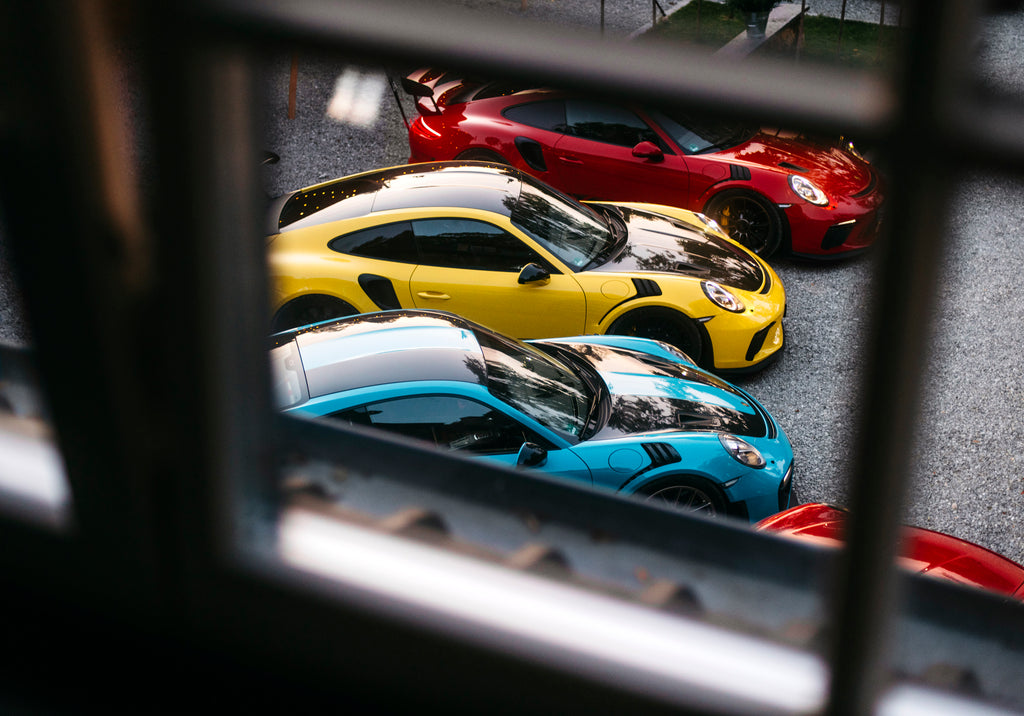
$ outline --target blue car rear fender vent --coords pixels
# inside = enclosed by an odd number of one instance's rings
[[[646,469],[650,469],[681,461],[680,455],[674,447],[668,444],[662,443],[644,443],[642,446],[652,462]]]
[[[672,445],[664,443],[643,443],[642,446],[650,459],[651,463],[634,474],[621,484],[618,489],[621,490],[640,477],[651,470],[656,469],[665,465],[676,463],[681,461],[681,457],[678,452]]]

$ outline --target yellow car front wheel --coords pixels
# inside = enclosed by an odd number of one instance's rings
[[[608,334],[632,336],[657,340],[674,346],[683,352],[699,365],[703,365],[702,358],[705,354],[703,338],[697,324],[690,318],[668,308],[646,308],[636,310],[626,314],[615,320],[607,332]]]

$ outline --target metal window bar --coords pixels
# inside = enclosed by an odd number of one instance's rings
[[[5,159],[20,172],[4,177],[5,217],[26,281],[27,307],[36,330],[39,359],[74,494],[78,541],[71,544],[4,522],[0,527],[7,543],[25,546],[24,554],[5,554],[4,565],[23,575],[36,572],[35,559],[59,567],[44,581],[102,601],[114,593],[129,612],[165,614],[168,627],[195,619],[186,607],[214,587],[217,600],[244,599],[254,580],[219,563],[237,541],[258,546],[272,538],[258,529],[273,519],[275,496],[270,468],[276,450],[262,349],[263,269],[251,140],[251,117],[237,110],[252,101],[243,46],[297,42],[389,63],[420,60],[529,77],[650,100],[680,100],[735,116],[755,115],[812,129],[848,131],[883,143],[891,160],[894,214],[880,253],[873,345],[865,383],[865,408],[853,488],[851,532],[837,605],[826,714],[871,714],[878,702],[897,588],[891,567],[919,383],[915,358],[927,347],[922,311],[934,291],[934,263],[945,234],[945,217],[938,212],[958,171],[977,162],[1017,171],[1024,169],[1020,107],[1001,105],[979,119],[967,101],[963,30],[972,27],[977,6],[965,0],[906,1],[914,30],[902,54],[901,71],[892,84],[871,76],[832,69],[761,64],[740,69],[687,51],[635,46],[616,48],[524,27],[493,32],[486,22],[423,4],[275,2],[195,2],[172,8],[149,9],[150,87],[160,87],[154,94],[158,205],[152,218],[163,240],[152,264],[136,252],[138,228],[120,213],[108,172],[116,159],[98,139],[107,109],[88,90],[99,76],[97,67],[82,63],[101,28],[83,4],[68,18],[61,3],[37,3],[20,17],[9,47],[41,61],[24,65],[22,87],[46,87],[39,95],[10,93],[4,101],[31,105],[39,125],[6,126]],[[348,623],[354,635],[380,634],[403,643],[431,643],[468,668],[472,658],[404,625],[366,618]],[[221,526],[236,497],[263,517]],[[78,228],[69,234],[65,216],[47,212],[49,196],[62,197]],[[149,435],[165,435],[167,441],[134,445],[135,421],[144,421]],[[54,266],[46,251],[62,239],[73,259]],[[521,676],[550,680],[546,671],[509,664]],[[75,294],[77,321],[69,322],[63,295]],[[91,382],[84,384],[66,368],[69,354]],[[95,565],[116,589],[96,587]],[[340,618],[329,604],[316,611],[326,620]],[[935,143],[949,148],[940,161],[930,149]],[[297,615],[281,612],[283,624],[297,624]],[[23,188],[48,186],[48,198]],[[126,355],[145,355],[147,362],[124,361]],[[974,131],[960,132],[970,115]],[[44,147],[43,162],[29,152]]]

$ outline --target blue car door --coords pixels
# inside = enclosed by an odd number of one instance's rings
[[[523,468],[562,478],[579,481],[589,485],[593,484],[591,474],[585,463],[569,449],[553,449],[547,451],[546,460],[535,468]],[[513,452],[483,455],[478,456],[493,463],[515,468],[519,452],[518,448]]]

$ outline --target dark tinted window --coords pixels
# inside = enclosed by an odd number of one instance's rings
[[[476,401],[460,397],[431,395],[388,400],[337,413],[329,416],[353,424],[377,427],[406,437],[426,441],[444,449],[463,450],[474,453],[491,454],[516,452],[525,441],[547,444],[541,438],[505,414]]]
[[[518,272],[529,262],[545,264],[540,256],[516,237],[500,228],[486,222],[466,219],[427,219],[412,222],[422,255],[422,263],[428,265],[481,270]]]
[[[739,123],[733,123],[703,119],[696,115],[690,115],[677,111],[666,113],[652,111],[649,116],[687,153],[698,153],[714,149],[728,148],[746,140],[752,134],[752,130]]]
[[[592,209],[560,193],[548,186],[524,176],[519,201],[512,213],[511,220],[514,226],[523,231],[576,271],[586,267],[613,245],[614,237],[608,227]]]
[[[368,228],[335,238],[329,243],[329,247],[337,252],[372,258],[409,263],[418,263],[418,256],[411,226],[407,221]]]
[[[634,113],[624,108],[599,102],[572,99],[566,101],[566,119],[569,133],[579,137],[626,147],[632,147],[642,141],[650,141],[661,146],[660,141],[656,133]]]
[[[504,110],[503,115],[509,120],[529,126],[551,131],[566,132],[566,119],[565,106],[562,100],[548,101],[535,102],[514,106]]]

